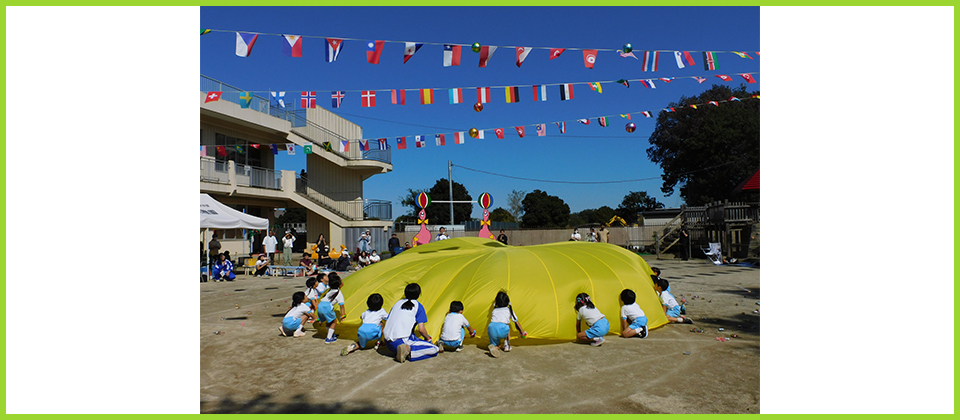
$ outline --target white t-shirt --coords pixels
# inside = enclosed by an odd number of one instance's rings
[[[344,298],[343,293],[336,289],[331,289],[319,300],[323,301],[328,302],[334,307],[338,304],[343,306],[345,302]],[[330,297],[336,292],[336,296],[332,298]]]
[[[308,288],[306,292],[306,296],[309,302],[310,301],[311,301],[319,298],[322,292],[317,288],[315,287],[313,288]]]
[[[585,305],[578,310],[577,321],[585,320],[588,328],[593,326],[593,324],[605,317],[597,308],[590,308]]]
[[[388,316],[387,312],[381,308],[376,311],[370,311],[369,309],[365,311],[361,314],[361,319],[363,324],[380,324],[381,321],[385,320]]]
[[[276,240],[275,236],[266,236],[263,240],[264,251],[267,253],[275,253],[276,251],[277,240]]]
[[[579,233],[575,233],[571,235],[571,238],[577,241],[579,241],[581,240],[581,236]]]
[[[512,321],[516,322],[518,321],[515,312],[511,318],[511,311],[509,307],[502,307],[500,308],[493,308],[491,316],[491,323],[503,323],[508,324]]]
[[[589,234],[588,241],[591,242],[597,242],[597,234],[594,232],[590,232]]]
[[[260,260],[259,258],[256,262],[256,268],[259,269],[269,264],[269,262],[265,260]]]
[[[638,318],[646,315],[636,302],[629,305],[625,305],[621,307],[621,319],[625,319],[631,324]]]
[[[448,341],[460,340],[461,329],[470,327],[468,320],[460,313],[451,312],[447,314],[444,320],[442,331],[440,337],[441,340]]]
[[[288,248],[292,249],[294,243],[296,239],[296,237],[292,235],[288,239],[285,235],[283,239],[284,247],[284,248]]]
[[[378,255],[380,254],[371,254],[370,257],[370,262],[372,263],[379,262],[381,259],[382,258]]]
[[[669,309],[678,306],[677,302],[670,292],[666,291],[662,291],[660,294],[660,299],[663,305]]]
[[[445,234],[442,233],[437,235],[436,240],[439,241],[449,239],[449,237]]]
[[[419,323],[427,323],[427,318],[423,307],[417,300],[410,300],[415,306],[410,310],[401,309],[402,305],[408,301],[404,298],[399,300],[391,309],[383,330],[383,336],[385,340],[392,341],[410,337],[413,332],[413,328]]]
[[[290,317],[299,318],[304,315],[311,313],[312,309],[310,307],[307,303],[302,303],[297,306],[292,308],[286,313],[285,318]]]

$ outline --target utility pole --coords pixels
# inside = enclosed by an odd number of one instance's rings
[[[449,203],[450,215],[450,223],[451,225],[455,224],[454,219],[454,212],[453,193],[452,170],[452,161],[448,160],[448,177],[449,195],[450,205]]]

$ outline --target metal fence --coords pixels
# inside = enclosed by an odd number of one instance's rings
[[[213,160],[200,158],[200,180],[202,181],[215,183],[228,184],[229,182],[229,176],[227,166],[227,164],[222,162],[217,162]]]
[[[392,220],[392,203],[386,200],[364,199],[364,220]]]
[[[236,165],[235,170],[237,178],[237,185],[278,190],[282,190],[281,181],[281,171],[247,165]]]
[[[296,192],[308,198],[344,218],[348,220],[392,220],[392,202],[385,200],[352,198],[360,195],[360,191],[340,192],[327,190],[320,182],[310,182],[298,177],[296,181]]]

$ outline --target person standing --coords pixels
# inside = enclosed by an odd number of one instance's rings
[[[399,240],[394,232],[391,238],[388,242],[388,248],[392,256],[394,256],[402,251]]]
[[[679,232],[680,238],[679,237],[680,251],[681,260],[685,261],[689,260],[689,247],[690,241],[689,234],[685,226],[682,226]]]
[[[268,263],[273,265],[274,261],[274,256],[278,242],[273,231],[270,231],[266,237],[265,236],[262,243],[264,248],[264,253],[266,253],[268,257]]]
[[[217,238],[217,234],[214,232],[208,246],[209,250],[208,254],[209,256],[210,264],[216,264],[218,260],[218,254],[220,254],[221,245]]]
[[[450,238],[446,235],[445,227],[440,227],[439,233],[436,238],[436,241],[440,241],[445,240]]]
[[[367,230],[362,232],[360,237],[358,238],[357,253],[358,255],[365,251],[369,252],[372,248],[371,247],[372,238],[370,230]]]
[[[604,243],[609,243],[609,231],[605,230],[605,226],[601,226],[598,233],[599,238],[599,242]]]
[[[588,242],[598,242],[598,236],[595,230],[591,226],[588,236]]]
[[[296,239],[290,230],[285,235],[283,239],[283,265],[288,266],[292,265],[292,255],[293,245]]]
[[[501,229],[499,234],[496,240],[506,245],[508,244],[508,238],[505,234],[503,229]]]

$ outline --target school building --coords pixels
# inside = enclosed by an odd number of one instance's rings
[[[324,94],[319,95],[316,108],[299,108],[300,92],[286,92],[285,107],[280,107],[266,95],[248,92],[201,75],[200,110],[200,142],[201,146],[200,169],[200,191],[231,207],[255,216],[269,219],[272,228],[276,223],[275,208],[306,208],[306,238],[311,244],[322,232],[330,246],[344,244],[352,253],[361,230],[369,229],[373,234],[374,248],[385,250],[393,219],[391,201],[364,197],[363,181],[375,175],[392,171],[390,147],[380,151],[374,141],[368,151],[361,150],[358,140],[363,138],[362,127],[335,114],[319,105],[330,103]],[[261,240],[238,229],[217,231],[223,250],[230,250],[232,255],[249,254]],[[291,144],[297,155],[304,153],[304,146],[310,146],[313,150],[306,155],[306,173],[275,169],[276,154],[285,153]],[[205,102],[209,92],[223,92],[219,100]],[[342,140],[349,140],[349,150],[341,153],[340,146]],[[277,227],[277,238],[284,236]]]

